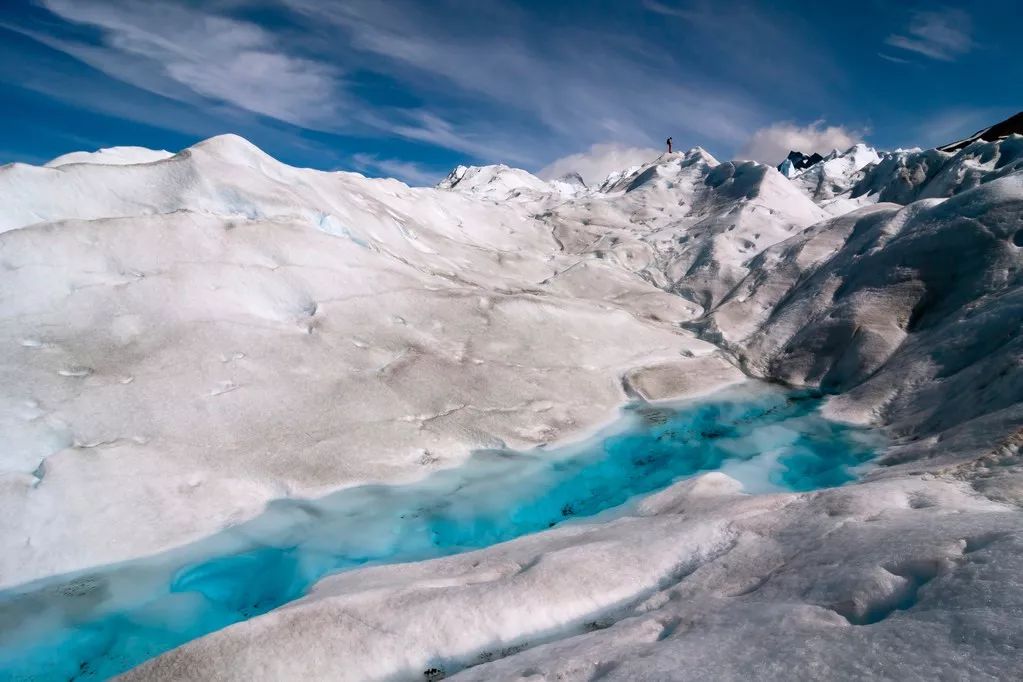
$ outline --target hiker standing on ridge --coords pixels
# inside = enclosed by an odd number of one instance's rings
[[[666,141],[667,146],[667,150],[669,154],[672,152],[672,137],[668,137]]]

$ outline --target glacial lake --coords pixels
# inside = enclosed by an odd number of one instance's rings
[[[175,647],[236,622],[257,616],[302,596],[324,575],[371,565],[416,561],[479,549],[563,524],[591,522],[629,513],[640,499],[683,479],[710,471],[722,471],[740,480],[749,494],[810,490],[843,485],[857,479],[886,442],[879,432],[827,420],[820,413],[821,395],[751,382],[697,399],[671,404],[630,404],[615,423],[586,440],[561,447],[479,451],[459,467],[435,472],[416,482],[402,485],[364,485],[344,489],[320,499],[284,499],[271,502],[260,516],[195,543],[154,556],[38,581],[0,593],[0,678],[42,680],[107,679]]]

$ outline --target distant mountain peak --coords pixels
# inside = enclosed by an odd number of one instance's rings
[[[471,166],[460,165],[451,171],[446,178],[436,185],[437,189],[451,190],[475,195],[494,200],[506,200],[525,194],[548,194],[554,192],[557,188],[522,169],[512,168],[503,164]]]

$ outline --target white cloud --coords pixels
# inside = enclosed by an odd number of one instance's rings
[[[114,78],[172,99],[191,101],[206,97],[247,111],[305,127],[336,128],[339,101],[338,74],[335,67],[287,53],[269,33],[255,24],[206,13],[189,7],[162,3],[138,3],[126,2],[98,3],[82,0],[42,0],[48,10],[68,21],[98,28],[102,33],[101,45],[53,38],[43,39],[49,46],[67,53]]]
[[[414,110],[400,116],[401,122],[388,125],[383,123],[377,124],[382,128],[388,128],[389,132],[410,140],[424,142],[448,149],[464,152],[478,158],[501,161],[508,163],[528,163],[531,158],[525,151],[526,144],[520,140],[518,145],[507,134],[486,125],[477,123],[471,130],[466,126],[457,126],[439,116],[424,110]]]
[[[411,186],[433,186],[442,179],[442,174],[429,169],[422,165],[417,163],[393,159],[381,158],[373,154],[357,153],[352,156],[352,162],[357,170],[364,172],[368,171],[378,173],[384,176],[396,178]]]
[[[631,147],[615,143],[593,144],[589,150],[560,158],[551,163],[538,172],[538,176],[547,180],[555,179],[573,172],[578,173],[589,186],[600,182],[612,172],[651,161],[656,158],[661,152],[655,149],[644,147]]]
[[[42,35],[35,25],[22,31],[137,89],[137,118],[181,129],[187,113],[189,130],[205,129],[212,121],[232,131],[254,124],[277,130],[285,129],[252,113],[308,128],[354,136],[391,136],[464,153],[468,162],[506,162],[533,170],[549,159],[610,139],[633,148],[656,148],[670,134],[683,146],[698,144],[731,151],[766,119],[756,93],[761,90],[813,99],[817,82],[830,71],[826,55],[817,57],[813,76],[794,80],[790,75],[806,54],[792,39],[792,17],[780,18],[738,0],[699,1],[648,0],[645,6],[665,23],[686,24],[686,44],[721,71],[685,68],[677,54],[638,34],[603,28],[583,22],[572,25],[550,24],[541,14],[504,0],[467,4],[462,0],[376,2],[372,0],[270,0],[256,4],[280,13],[285,20],[263,25],[242,14],[247,3],[233,0],[200,3],[193,0],[37,0],[58,16],[79,26]],[[95,108],[120,106],[90,98],[78,87],[72,101],[89,100]],[[753,36],[772,59],[765,60],[745,49]],[[401,92],[385,104],[376,101],[375,92]],[[90,79],[110,88],[109,79]]]
[[[676,6],[655,0],[643,0],[643,5],[645,9],[656,14],[690,20],[699,19],[706,15],[706,11],[702,8],[696,9],[689,7]]]
[[[905,34],[890,34],[885,41],[888,45],[917,53],[933,59],[952,62],[957,57],[970,51],[974,45],[971,36],[971,18],[961,10],[944,9],[939,11],[922,11],[913,13]]]
[[[365,60],[366,67],[412,85],[424,103],[422,111],[376,111],[375,115],[392,125],[373,123],[374,127],[412,139],[462,151],[488,162],[502,161],[528,166],[550,156],[609,139],[635,146],[655,145],[668,135],[730,146],[737,144],[760,116],[756,102],[729,80],[712,79],[684,69],[667,53],[628,33],[614,33],[575,26],[551,27],[512,3],[474,3],[472,12],[465,12],[463,3],[393,3],[315,0],[286,0],[289,7],[319,25],[331,25],[345,37],[355,59]],[[459,12],[460,21],[445,20],[446,12]]]
[[[900,64],[907,64],[911,62],[909,60],[893,56],[882,52],[878,52],[877,56],[887,61]]]
[[[794,150],[809,154],[815,152],[825,154],[835,149],[844,150],[861,141],[864,133],[841,126],[825,126],[823,122],[819,121],[803,127],[790,123],[781,122],[756,130],[737,154],[738,158],[751,159],[765,163],[775,165],[784,160],[790,150]]]

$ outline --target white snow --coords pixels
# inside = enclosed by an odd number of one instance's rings
[[[744,495],[735,480],[720,472],[683,482],[645,500],[631,517],[560,527],[479,551],[426,562],[373,567],[326,578],[305,598],[177,648],[129,673],[126,679],[459,679],[662,680],[666,679],[1005,678],[1021,666],[1023,546],[1023,136],[972,144],[955,154],[915,150],[880,154],[860,144],[792,178],[755,162],[719,162],[702,149],[663,155],[591,188],[569,180],[547,182],[508,166],[460,167],[435,189],[412,189],[399,182],[287,167],[236,136],[221,136],[178,153],[67,155],[43,168],[17,164],[0,168],[0,427],[0,584],[9,587],[174,548],[251,517],[273,498],[314,496],[362,481],[404,481],[462,463],[474,448],[547,444],[594,431],[630,396],[658,400],[701,393],[754,376],[835,390],[829,414],[886,428],[894,443],[864,483],[803,494]]]
[[[712,305],[747,273],[744,263],[765,247],[787,238],[828,215],[773,168],[753,162],[719,162],[705,151],[697,148],[684,153],[665,154],[643,168],[605,182],[600,192],[558,204],[542,216],[554,226],[554,234],[567,252],[607,260],[636,273],[662,289],[674,292],[701,308]]]
[[[172,157],[173,153],[162,150],[153,150],[141,147],[124,146],[100,149],[95,152],[74,152],[60,156],[45,164],[47,168],[79,163],[109,165],[130,165],[151,163]]]
[[[861,171],[866,167],[878,162],[882,157],[873,149],[860,142],[844,152],[833,151],[822,161],[802,171],[797,171],[787,174],[794,184],[832,215],[840,215],[860,206],[863,202],[854,202],[847,196],[862,175]]]
[[[612,418],[625,396],[621,382],[628,372],[714,353],[716,348],[678,329],[695,309],[630,272],[561,251],[548,225],[532,218],[530,205],[500,205],[455,191],[409,188],[396,181],[289,168],[235,136],[211,139],[160,163],[137,166],[68,165],[53,169],[16,166],[0,169],[2,292],[3,451],[0,582],[5,585],[157,552],[256,514],[267,501],[285,495],[314,495],[362,481],[410,479],[461,462],[474,448],[499,445],[526,447],[594,428]]]
[[[443,180],[436,186],[440,189],[455,190],[497,202],[506,202],[515,198],[533,199],[537,196],[557,191],[559,189],[525,171],[501,165],[479,166],[458,166]],[[567,187],[567,182],[558,184]]]
[[[472,553],[424,563],[371,568],[326,579],[304,600],[193,642],[129,673],[124,679],[339,679],[437,679],[444,673],[460,680],[575,680],[826,679],[893,674],[902,679],[934,679],[953,669],[968,678],[997,677],[1020,662],[1012,642],[1021,635],[1019,576],[1010,562],[1022,552],[1018,511],[977,498],[961,486],[946,482],[911,480],[877,483],[820,495],[743,497],[725,474],[710,474],[666,491],[648,501],[640,516],[600,525],[566,527]],[[940,651],[924,644],[943,641]]]
[[[1016,135],[997,141],[989,142],[977,141],[953,154],[936,150],[899,150],[884,155],[875,166],[865,169],[863,176],[852,189],[851,197],[870,196],[879,201],[888,201],[904,204],[923,198],[944,198],[973,187],[986,181],[1023,170],[1023,136]]]

